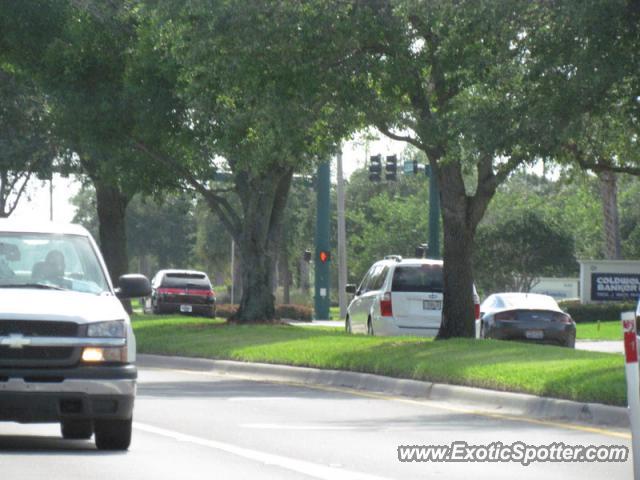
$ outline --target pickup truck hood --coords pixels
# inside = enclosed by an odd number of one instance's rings
[[[84,324],[98,321],[121,320],[129,320],[128,316],[119,300],[111,294],[98,295],[71,291],[47,290],[19,288],[18,289],[0,288],[0,320],[35,320],[72,321],[80,324]]]

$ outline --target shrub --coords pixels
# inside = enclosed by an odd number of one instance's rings
[[[276,317],[282,319],[286,319],[304,321],[311,321],[313,317],[313,309],[305,305],[289,304],[282,304],[276,306]]]
[[[636,303],[626,302],[605,303],[591,304],[582,304],[576,300],[564,301],[559,302],[560,307],[565,311],[570,314],[576,323],[604,321],[620,320],[620,313],[627,311],[635,311],[636,307]]]
[[[216,305],[216,317],[221,318],[228,318],[237,312],[238,305],[233,304],[223,303]]]
[[[304,305],[288,304],[282,304],[275,307],[276,318],[283,319],[303,321],[311,321],[313,317],[313,308]],[[237,312],[239,306],[234,304],[223,303],[216,305],[216,316],[219,318],[223,318],[227,319]]]

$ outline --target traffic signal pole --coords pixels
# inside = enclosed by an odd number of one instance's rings
[[[317,186],[317,212],[315,242],[315,256],[314,260],[315,268],[315,286],[314,305],[315,319],[325,320],[329,319],[330,305],[330,267],[331,263],[330,246],[330,163],[327,161],[318,165]]]
[[[440,207],[439,190],[437,178],[435,172],[431,171],[429,178],[429,225],[427,257],[430,258],[436,259],[440,258]]]
[[[337,156],[337,186],[336,190],[337,196],[337,206],[338,262],[338,291],[340,314],[340,318],[343,319],[346,317],[347,306],[347,297],[345,288],[347,281],[347,263],[346,240],[345,203],[345,190],[342,163],[342,150],[339,150]]]

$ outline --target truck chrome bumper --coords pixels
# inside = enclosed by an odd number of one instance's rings
[[[22,378],[10,378],[8,381],[0,382],[0,395],[5,392],[24,393],[80,393],[90,395],[113,395],[134,396],[136,392],[136,380],[128,379],[94,380],[84,379],[65,379],[60,382],[38,381],[29,381]]]
[[[18,334],[13,334],[6,336],[0,336],[0,346],[4,346],[13,349],[21,349],[25,347],[122,347],[126,345],[126,338],[103,338],[81,337],[31,337]]]

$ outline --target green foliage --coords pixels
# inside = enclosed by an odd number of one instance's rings
[[[572,317],[576,323],[603,321],[609,321],[620,320],[620,313],[627,311],[635,311],[636,307],[636,303],[626,303],[622,302],[614,303],[582,304],[578,301],[573,301],[572,300],[559,302],[560,307]]]
[[[214,277],[230,283],[231,246],[232,238],[219,218],[201,201],[197,201],[192,213],[193,221],[193,228],[192,237],[196,237],[192,246],[192,257],[189,263],[200,269],[210,273],[213,282]]]
[[[624,176],[620,176],[620,180],[618,185],[619,191],[620,219],[620,226],[622,242],[622,250],[623,258],[634,259],[640,259],[640,207],[640,180],[636,177]]]
[[[474,260],[476,281],[479,289],[486,293],[505,291],[530,291],[537,278],[544,276],[565,276],[577,272],[577,263],[575,258],[572,237],[557,225],[545,219],[531,210],[516,216],[500,218],[497,222],[481,226],[476,236],[476,246]]]
[[[36,174],[46,178],[50,173],[54,150],[49,132],[48,112],[44,95],[28,77],[10,64],[3,64],[0,55],[0,216],[5,217],[11,215],[17,206],[30,179]]]
[[[414,176],[398,175],[397,182],[387,182],[373,183],[368,178],[368,170],[364,168],[354,172],[349,180],[346,190],[346,226],[348,234],[349,283],[358,283],[372,264],[386,255],[397,254],[407,257],[415,257],[415,247],[426,242],[428,235],[428,181],[424,173]],[[415,150],[405,155],[415,155]]]
[[[137,194],[131,201],[126,212],[127,245],[132,270],[151,276],[157,271],[164,268],[194,268],[198,266],[193,257],[197,230],[192,196],[186,194],[173,194],[162,197],[145,197]],[[82,225],[95,235],[97,234],[98,224],[94,189],[86,184],[71,200],[77,209],[73,221]],[[217,271],[206,269],[210,275]]]
[[[88,184],[84,183],[77,194],[70,198],[70,202],[76,209],[72,222],[77,223],[85,227],[99,243],[97,210],[95,189]]]
[[[193,198],[187,194],[167,195],[162,198],[146,197],[139,195],[133,198],[128,207],[126,214],[127,236],[127,247],[132,260],[144,258],[149,262],[149,275],[162,268],[189,268],[194,265],[192,254],[195,241],[196,224],[193,214]],[[212,273],[209,269],[208,273],[215,279]]]
[[[556,180],[519,170],[510,177],[498,190],[489,207],[481,225],[489,225],[497,223],[506,218],[519,218],[532,211],[545,222],[555,224],[572,237],[572,242],[575,246],[575,257],[580,258],[602,258],[602,220],[601,207],[597,193],[597,187],[594,177],[574,170],[571,175],[563,175]]]

